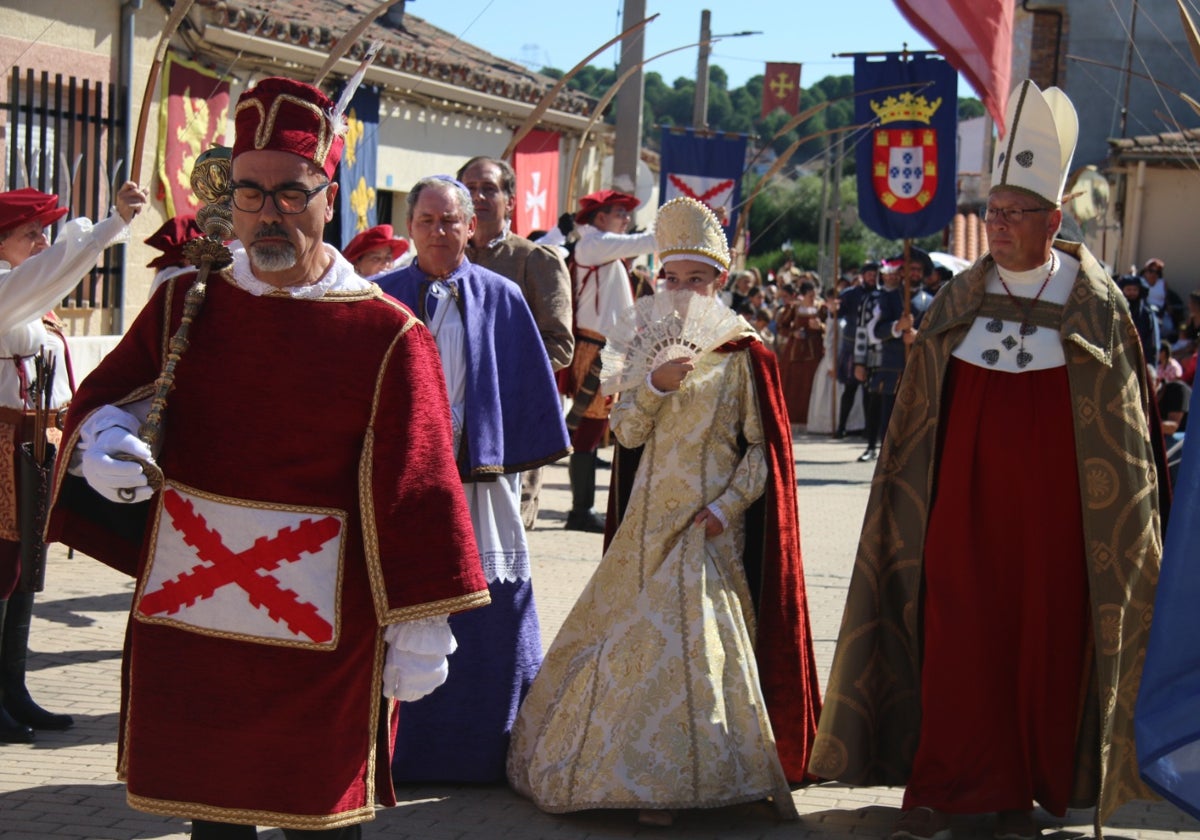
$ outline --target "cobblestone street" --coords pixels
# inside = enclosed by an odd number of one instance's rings
[[[35,745],[0,745],[0,836],[7,840],[41,840],[45,838],[187,838],[184,821],[141,814],[126,805],[123,786],[115,780],[115,749],[122,637],[132,590],[131,582],[98,563],[78,555],[70,559],[58,545],[52,549],[46,591],[39,596],[31,639],[30,684],[34,696],[52,710],[73,713],[77,725],[65,732],[40,732]],[[886,838],[900,803],[900,789],[847,787],[829,784],[796,789],[792,795],[802,818],[799,823],[779,823],[765,804],[682,813],[671,829],[640,827],[631,811],[618,811],[559,816],[546,815],[502,786],[412,787],[399,789],[400,807],[378,811],[378,819],[364,828],[366,837],[431,840],[466,838],[507,838],[511,840],[644,837],[701,838]],[[795,448],[808,594],[823,685],[830,665],[873,465],[856,463],[860,445],[800,435]],[[570,498],[565,464],[547,468],[538,528],[529,536],[542,629],[547,645],[600,558],[601,536],[562,530]],[[1108,838],[1200,837],[1200,825],[1170,805],[1138,802],[1119,810],[1105,831]],[[1091,837],[1091,811],[1075,811],[1062,821],[1040,811],[1036,815],[1050,838]],[[955,821],[956,838],[990,838],[994,821],[984,816]],[[281,832],[263,830],[259,836],[279,840]],[[606,487],[608,475],[602,470],[598,483]]]

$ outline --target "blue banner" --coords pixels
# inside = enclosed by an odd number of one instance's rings
[[[693,129],[678,129],[664,128],[662,133],[660,191],[660,205],[680,196],[691,197],[707,205],[725,221],[726,238],[730,241],[735,232],[741,192],[741,179],[745,166],[747,135],[698,133]]]
[[[951,222],[956,211],[957,74],[948,62],[933,53],[892,53],[882,57],[855,56],[855,124],[873,124],[856,154],[859,216],[867,228],[888,239],[916,238],[936,233]]]
[[[356,91],[347,110],[348,131],[345,140],[345,148],[339,172],[339,190],[341,247],[345,247],[353,237],[377,224],[376,195],[376,175],[380,95],[378,88],[364,85]]]
[[[1135,712],[1135,741],[1141,777],[1158,793],[1189,814],[1200,819],[1200,647],[1195,643],[1200,634],[1200,551],[1196,548],[1200,537],[1200,425],[1185,442],[1171,506],[1142,677]],[[1200,388],[1193,388],[1189,407],[1200,413]]]

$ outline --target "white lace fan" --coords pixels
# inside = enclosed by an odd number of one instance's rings
[[[607,396],[641,383],[649,372],[665,362],[678,357],[697,358],[736,337],[747,329],[746,323],[717,298],[698,295],[688,291],[664,291],[638,300],[620,316],[601,353],[601,390]]]

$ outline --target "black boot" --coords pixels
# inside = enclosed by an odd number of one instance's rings
[[[3,637],[0,641],[0,681],[3,685],[3,709],[16,720],[36,730],[64,730],[72,726],[74,721],[71,715],[52,713],[40,707],[31,697],[26,686],[26,669],[29,637],[34,597],[33,592],[15,592],[9,597],[7,612],[3,624]]]
[[[572,492],[572,508],[568,515],[565,526],[566,530],[575,530],[596,533],[603,533],[605,529],[605,517],[594,511],[596,475],[596,452],[574,452],[569,456],[568,469]]]
[[[13,719],[4,709],[3,702],[5,697],[2,680],[0,683],[0,743],[34,743],[34,730],[30,727]],[[4,640],[2,636],[7,604],[6,600],[0,600],[0,646]]]

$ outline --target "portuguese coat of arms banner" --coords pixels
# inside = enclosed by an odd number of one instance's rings
[[[874,125],[856,155],[860,220],[876,233],[890,239],[916,238],[936,233],[951,222],[956,210],[957,73],[945,60],[932,53],[893,53],[880,57],[860,55],[855,57],[855,123]]]

